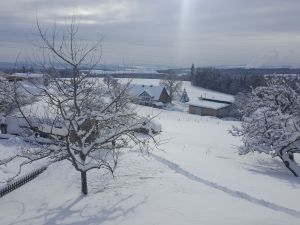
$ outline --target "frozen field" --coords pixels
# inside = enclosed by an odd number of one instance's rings
[[[162,124],[163,132],[161,136],[160,150],[155,150],[147,156],[135,151],[123,154],[115,178],[111,178],[107,173],[102,176],[92,171],[88,174],[90,194],[84,198],[80,194],[80,175],[66,162],[53,165],[36,179],[0,199],[0,225],[56,225],[60,224],[79,225],[95,225],[99,224],[110,225],[122,224],[127,225],[197,225],[201,224],[212,225],[224,224],[235,225],[250,225],[257,224],[270,225],[283,224],[296,225],[300,224],[300,180],[292,176],[281,164],[278,160],[257,154],[244,156],[238,156],[236,147],[241,144],[240,140],[231,136],[228,131],[235,122],[225,121],[207,117],[196,116],[181,112],[159,111],[144,106],[139,112],[144,114],[161,112],[156,119]]]

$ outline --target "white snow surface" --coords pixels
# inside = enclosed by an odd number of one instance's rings
[[[284,224],[295,225],[300,225],[300,179],[292,176],[279,160],[271,158],[262,154],[239,156],[236,147],[242,144],[240,139],[231,136],[228,132],[232,125],[238,125],[238,122],[224,121],[209,117],[203,117],[175,111],[164,111],[147,107],[140,107],[139,113],[143,115],[151,114],[157,115],[156,120],[162,125],[162,129],[160,150],[154,150],[148,155],[133,150],[121,155],[120,162],[114,178],[104,172],[92,171],[88,173],[89,196],[83,197],[80,193],[80,175],[68,162],[61,162],[51,166],[34,180],[0,199],[0,225],[114,225],[118,224],[127,225],[198,225],[202,224],[209,225],[227,224],[232,225],[251,225],[255,224],[270,225],[280,225]],[[9,149],[4,142],[0,140],[0,149],[5,148]]]

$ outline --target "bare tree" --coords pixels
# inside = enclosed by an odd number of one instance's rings
[[[107,75],[107,77],[106,75],[103,79],[103,83],[107,86],[108,89],[114,88],[118,88],[117,87],[119,84],[117,79],[112,77],[112,76]]]
[[[89,66],[89,70],[93,70],[101,58],[101,40],[92,43],[78,39],[78,30],[79,26],[74,17],[66,29],[59,32],[55,25],[51,32],[43,30],[37,19],[37,27],[42,41],[41,52],[44,70],[49,79],[49,86],[40,88],[39,101],[36,105],[37,109],[28,108],[19,106],[20,114],[27,123],[29,131],[35,134],[33,141],[38,148],[29,149],[16,156],[1,161],[7,163],[17,157],[22,157],[26,159],[21,166],[37,160],[45,159],[52,163],[63,160],[70,161],[74,167],[81,175],[81,190],[84,195],[88,194],[87,179],[87,172],[93,169],[106,169],[113,173],[116,167],[120,151],[127,147],[137,146],[144,148],[152,137],[150,131],[149,136],[141,138],[136,135],[136,130],[141,127],[144,122],[130,105],[130,98],[127,92],[129,84],[114,86],[103,86],[97,79],[89,78],[87,74],[81,72],[81,67]],[[70,78],[60,78],[56,69],[58,65],[66,67],[72,73]],[[16,103],[20,100],[16,96]]]
[[[281,77],[274,77],[266,81],[267,85],[253,89],[252,92],[247,95],[240,95],[239,99],[237,99],[237,105],[242,115],[242,123],[240,127],[234,127],[232,133],[233,135],[242,137],[244,144],[240,149],[240,154],[246,154],[253,151],[265,153],[270,155],[273,157],[279,157],[287,168],[296,176],[300,176],[300,168],[295,159],[294,155],[300,153],[300,91],[298,86],[299,82],[298,79],[288,80]]]
[[[11,83],[4,79],[0,79],[0,116],[4,116],[10,113],[13,109],[15,104],[14,103],[13,92],[14,94],[14,87],[13,83]]]
[[[173,101],[176,94],[178,94],[182,89],[182,81],[178,81],[176,75],[174,74],[170,74],[172,75],[169,75],[164,79],[160,81],[160,84],[164,86],[165,86],[166,90],[168,91],[171,98],[171,101]]]
[[[33,100],[32,96],[25,91],[18,82],[14,81],[8,81],[8,80],[4,78],[0,78],[0,116],[4,116],[4,117],[8,115],[18,108],[18,106],[15,100],[15,93],[17,93],[19,101],[19,104],[23,106],[24,105],[32,103],[34,99]],[[14,77],[12,76],[11,80]]]

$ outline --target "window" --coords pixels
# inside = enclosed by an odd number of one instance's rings
[[[140,101],[143,102],[151,102],[151,98],[152,99],[150,95],[146,92],[143,92],[139,97]]]
[[[5,124],[1,124],[0,126],[0,130],[2,134],[6,134],[7,132],[7,125]]]

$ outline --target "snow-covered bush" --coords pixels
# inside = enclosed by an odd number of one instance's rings
[[[243,99],[240,101],[239,108],[242,115],[242,123],[240,127],[234,127],[231,134],[242,137],[244,144],[240,149],[240,154],[246,154],[252,151],[262,152],[281,159],[286,167],[296,176],[300,176],[300,168],[295,159],[294,155],[300,153],[300,94],[299,85],[297,80],[288,80],[281,77],[273,77],[275,78],[268,79],[265,86],[255,88],[247,95],[242,95]]]
[[[162,130],[161,124],[156,121],[153,120],[153,118],[142,117],[138,120],[140,120],[140,127],[136,129],[136,131],[141,133],[154,135],[160,133]]]

